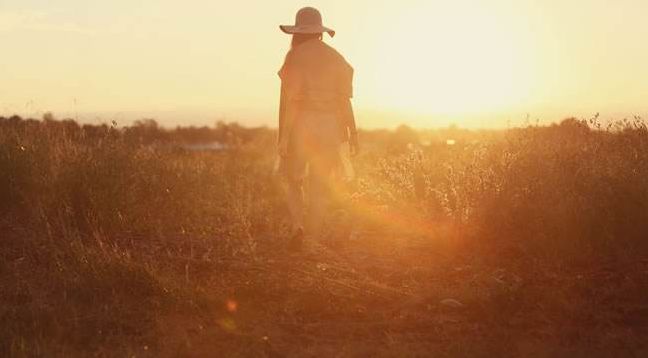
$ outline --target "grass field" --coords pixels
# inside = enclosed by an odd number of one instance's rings
[[[131,127],[79,125],[73,122],[50,119],[40,121],[0,117],[0,355],[13,357],[50,356],[146,357],[281,356],[408,356],[648,357],[648,128],[639,118],[604,125],[596,118],[583,121],[570,118],[552,127],[535,125],[499,131],[470,131],[453,128],[417,132],[403,126],[394,131],[361,131],[362,154],[353,159],[357,178],[338,184],[337,199],[327,220],[328,237],[338,239],[327,245],[310,243],[302,253],[285,251],[287,226],[281,179],[273,174],[275,133],[265,128],[250,129],[222,123],[215,127],[165,130],[146,120]],[[219,150],[193,150],[187,145],[218,141]]]

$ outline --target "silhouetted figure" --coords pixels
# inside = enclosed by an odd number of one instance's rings
[[[308,220],[306,232],[316,235],[320,234],[320,228],[330,194],[330,178],[333,172],[342,165],[341,143],[349,142],[352,156],[358,153],[358,142],[355,121],[351,104],[353,69],[337,51],[322,41],[322,34],[326,32],[332,37],[336,33],[331,29],[323,26],[320,12],[310,6],[297,11],[295,26],[283,25],[279,28],[286,33],[293,35],[291,48],[279,73],[281,80],[281,90],[278,145],[281,163],[280,167],[288,182],[288,201],[292,222],[292,243],[296,248],[301,245],[305,231],[304,219],[305,213],[303,186],[304,180],[308,178]]]

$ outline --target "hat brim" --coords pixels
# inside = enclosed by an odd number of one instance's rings
[[[301,26],[283,25],[279,25],[279,27],[284,33],[289,34],[311,34],[324,33],[324,32],[328,33],[331,37],[335,37],[335,31],[331,29],[324,26]]]

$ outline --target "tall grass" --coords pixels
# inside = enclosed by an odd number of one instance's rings
[[[597,120],[587,121],[569,119],[550,127],[535,126],[507,130],[497,137],[484,141],[466,142],[451,146],[441,144],[414,150],[397,156],[374,158],[372,180],[364,186],[382,194],[380,201],[406,211],[429,223],[449,221],[469,230],[478,242],[493,249],[509,248],[513,245],[540,255],[553,256],[557,259],[576,256],[591,257],[585,253],[608,256],[639,250],[646,253],[648,228],[648,131],[645,123],[639,120],[617,122],[602,129]]]
[[[41,122],[2,118],[0,123],[0,213],[2,282],[0,335],[3,351],[17,354],[38,355],[88,352],[120,342],[117,349],[130,347],[123,340],[139,339],[155,328],[155,317],[165,310],[196,310],[200,296],[191,297],[191,292],[197,289],[205,264],[228,258],[253,256],[255,252],[257,240],[271,240],[282,223],[270,214],[276,211],[276,187],[272,185],[270,162],[252,148],[238,147],[226,153],[190,153],[172,146],[155,143],[142,144],[129,138],[126,131],[110,127],[80,127],[70,122],[45,121]]]
[[[229,140],[228,150],[217,152],[190,152],[174,144],[185,141],[182,130],[166,131],[146,123],[129,129],[112,126],[80,126],[71,121],[35,121],[0,117],[0,340],[0,354],[20,356],[42,355],[129,355],[141,353],[142,346],[153,351],[161,345],[160,317],[176,312],[209,316],[213,301],[226,297],[225,293],[205,292],[204,283],[217,277],[231,260],[254,261],[261,251],[277,246],[285,234],[285,212],[279,183],[272,173],[274,139],[271,131],[247,131],[239,127],[229,128],[219,140]],[[416,145],[417,135],[363,133],[365,151],[355,162],[359,174],[352,198],[358,227],[373,217],[373,225],[401,217],[403,225],[390,228],[389,235],[451,236],[477,254],[499,261],[512,255],[523,260],[597,262],[619,262],[647,257],[648,244],[648,129],[639,119],[602,127],[597,120],[585,121],[570,119],[558,125],[511,129],[487,136],[476,134],[448,146],[444,139],[427,146]]]

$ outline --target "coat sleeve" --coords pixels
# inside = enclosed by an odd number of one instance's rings
[[[344,80],[344,90],[345,94],[348,98],[352,98],[353,96],[353,83],[354,69],[347,62],[347,67],[345,72],[343,82]]]
[[[357,133],[354,113],[352,106],[351,99],[353,96],[353,68],[347,64],[342,81],[342,86],[343,95],[341,101],[339,103],[343,126],[343,140],[348,140],[352,143],[357,143]]]
[[[278,136],[277,140],[279,144],[285,138],[282,138],[286,135],[285,130],[287,110],[287,99],[288,101],[286,90],[285,91],[286,86],[288,67],[288,54],[285,59],[283,64],[281,68],[278,72],[281,81],[280,96],[279,110],[278,123]]]
[[[285,148],[287,145],[289,134],[291,130],[295,110],[294,105],[291,101],[296,89],[301,85],[300,81],[299,73],[294,65],[293,57],[289,51],[282,67],[278,74],[281,79],[281,86],[279,110],[279,118],[278,145]]]
[[[286,97],[285,92],[282,87],[280,94],[279,112],[278,125],[278,136],[277,140],[280,144],[284,135],[285,135],[284,130],[286,119]]]

